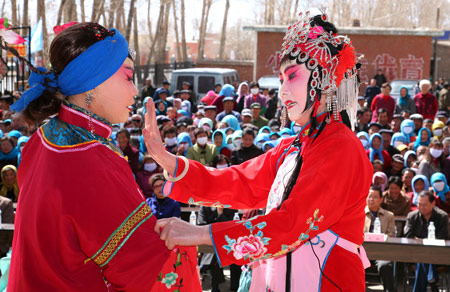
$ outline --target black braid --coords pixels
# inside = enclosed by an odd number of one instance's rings
[[[5,43],[3,43],[1,36],[0,39],[0,46],[3,50],[8,51],[16,57],[25,63],[31,71],[38,73],[40,72],[32,65],[30,61],[20,55],[15,48],[11,47],[10,47]]]

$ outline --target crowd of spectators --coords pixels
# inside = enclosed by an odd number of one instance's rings
[[[382,232],[392,236],[401,236],[421,238],[427,237],[427,227],[432,220],[436,227],[436,239],[448,239],[447,224],[437,223],[447,221],[450,210],[450,188],[448,184],[450,177],[450,86],[442,79],[433,87],[428,80],[420,81],[414,94],[405,87],[401,88],[397,99],[391,96],[391,87],[382,73],[378,72],[358,101],[360,105],[354,129],[373,165],[373,183],[367,200],[365,232],[373,232],[375,218],[380,218]],[[128,121],[112,126],[113,133],[111,137],[127,158],[132,172],[156,218],[180,217],[180,203],[163,196],[161,190],[165,180],[161,168],[148,153],[142,136],[147,103],[151,98],[155,105],[160,134],[167,151],[219,169],[242,163],[274,148],[282,139],[297,134],[301,127],[292,122],[283,128],[280,123],[281,102],[275,89],[262,90],[256,82],[243,82],[238,85],[218,84],[203,97],[197,98],[190,83],[184,82],[179,90],[169,92],[170,82],[164,81],[161,88],[154,88],[149,78],[136,99],[136,106]],[[1,171],[0,200],[3,222],[13,222],[14,214],[5,214],[6,206],[18,200],[17,170],[20,165],[22,149],[39,125],[26,125],[19,115],[8,108],[21,94],[5,92],[0,98],[1,115],[0,128],[0,167]],[[224,210],[220,208],[202,207],[197,223],[203,224],[232,219],[236,210]],[[380,271],[386,291],[392,291],[392,263],[378,260],[375,264]],[[417,287],[436,283],[437,273],[431,278],[423,278],[423,274],[432,274],[435,268],[429,265],[417,264]],[[206,267],[211,267],[213,291],[217,291],[224,275],[212,256],[204,261]],[[407,216],[406,230],[395,230],[393,216]],[[258,214],[259,210],[245,210],[244,219]],[[232,289],[237,291],[239,273],[237,271]],[[5,252],[0,245],[0,252]],[[419,288],[415,291],[426,291]]]

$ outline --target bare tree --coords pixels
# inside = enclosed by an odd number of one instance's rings
[[[85,0],[80,0],[81,16],[81,21],[84,22],[86,21],[85,10]]]
[[[43,36],[43,46],[44,50],[41,53],[43,57],[43,61],[47,59],[47,52],[46,48],[48,48],[48,35],[46,27],[46,5],[45,0],[38,0],[37,5],[37,18],[38,20],[42,18]]]
[[[18,19],[17,16],[17,4],[16,0],[11,0],[11,12],[12,14],[11,21],[14,26],[18,25],[17,20]]]
[[[224,59],[224,55],[226,38],[226,30],[227,24],[228,12],[230,7],[230,3],[229,0],[226,0],[226,5],[224,14],[224,18],[223,23],[221,36],[219,54],[219,59]]]
[[[198,57],[197,55],[198,60],[202,60],[204,55],[204,49],[206,34],[207,27],[209,14],[210,9],[212,4],[212,0],[204,0],[203,2],[202,15],[200,27],[199,39],[198,52]]]
[[[67,0],[66,3],[66,5],[64,7],[64,22],[67,23],[71,21],[76,21],[77,19],[77,7],[75,1],[76,0]]]
[[[28,0],[24,0],[23,3],[23,17],[22,24],[23,26],[27,26],[29,25],[28,6]]]
[[[134,6],[135,0],[131,0],[130,3],[130,5],[128,17],[126,29],[126,40],[129,41],[130,36],[131,32],[131,28],[133,19]]]
[[[179,40],[178,26],[177,22],[178,22],[177,18],[176,9],[176,4],[175,0],[172,0],[173,13],[174,25],[174,29],[176,44],[176,54],[178,59],[180,59],[182,58],[181,54],[181,50]]]
[[[185,31],[185,11],[184,0],[181,0],[181,25],[182,43],[182,48],[183,58],[183,62],[187,62],[188,58],[187,53],[186,36]]]
[[[65,4],[67,0],[61,0],[61,1],[58,11],[57,20],[56,25],[60,25],[62,20],[62,15],[64,10]]]
[[[133,20],[133,24],[134,32],[133,31],[134,39],[134,48],[136,52],[136,60],[135,58],[136,71],[138,78],[138,84],[141,84],[142,82],[142,77],[140,73],[140,66],[141,62],[140,58],[139,41],[138,27],[137,16],[136,7],[134,7],[133,10],[134,16]]]
[[[115,23],[116,21],[115,27],[120,31],[121,31],[123,26],[124,20],[123,22],[124,14],[124,0],[118,0],[118,3],[116,9]]]
[[[116,0],[110,0],[109,4],[108,23],[108,27],[114,27],[115,17],[117,4]],[[148,2],[150,6],[150,1],[148,1]]]
[[[160,10],[158,19],[155,33],[152,41],[147,60],[147,66],[151,62],[155,49],[156,43],[158,40],[161,34],[161,30],[164,22],[164,14],[165,8],[164,1],[162,0],[160,2]],[[149,25],[152,22],[148,21]],[[149,29],[150,33],[151,35],[151,29],[150,31]]]

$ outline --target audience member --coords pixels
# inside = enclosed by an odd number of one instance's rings
[[[438,110],[438,102],[436,97],[430,92],[431,84],[429,80],[421,80],[419,85],[420,87],[420,92],[414,96],[414,100],[416,107],[417,113],[421,114],[426,119],[430,119],[434,120],[436,114]]]
[[[146,199],[147,204],[151,209],[153,214],[159,219],[174,217],[180,217],[181,211],[180,204],[176,201],[168,197],[165,197],[162,193],[162,188],[165,182],[164,175],[159,173],[153,175],[150,179],[150,183],[153,190],[152,195]]]
[[[218,151],[216,146],[212,144],[208,144],[208,136],[204,128],[199,128],[194,131],[194,135],[196,139],[196,144],[188,149],[186,157],[189,159],[197,161],[204,165],[211,166],[214,158],[218,155]]]
[[[436,206],[438,207],[449,214],[450,212],[450,189],[448,185],[447,180],[444,174],[439,172],[435,173],[431,176],[431,185],[435,194],[436,198]]]
[[[415,171],[409,168],[404,168],[402,172],[402,177],[403,186],[402,190],[405,195],[406,195],[411,192],[413,192],[412,184],[412,180],[415,175],[416,175]]]
[[[384,170],[388,169],[391,165],[391,158],[387,151],[383,150],[383,140],[381,135],[377,133],[371,135],[369,142],[369,147],[370,147],[366,152],[371,162],[372,162],[376,159],[378,159],[382,161],[384,165]]]
[[[427,177],[423,175],[417,174],[413,177],[411,185],[412,183],[412,187],[413,191],[412,193],[405,194],[410,198],[411,202],[411,210],[415,210],[417,209],[418,199],[418,194],[424,190],[429,190],[429,181]]]
[[[388,112],[388,122],[389,124],[391,120],[394,113],[395,108],[396,104],[395,100],[390,94],[392,88],[389,83],[386,83],[382,85],[381,89],[382,93],[377,95],[374,99],[371,105],[371,109],[373,113],[372,119],[372,123],[373,122],[377,121],[378,117],[378,110],[382,108],[386,109]]]
[[[410,199],[403,194],[402,190],[403,184],[402,180],[398,177],[393,177],[389,178],[388,185],[388,189],[383,195],[383,201],[381,206],[385,209],[392,212],[396,216],[406,216],[410,210],[411,204]]]
[[[264,153],[261,149],[254,145],[255,134],[253,130],[245,129],[242,134],[242,141],[241,145],[236,148],[238,149],[233,150],[231,154],[231,165],[237,165],[260,155]]]
[[[259,90],[259,84],[256,82],[251,82],[249,88],[250,86],[250,93],[249,95],[245,97],[244,107],[246,108],[250,108],[253,103],[259,103],[260,105],[261,111],[261,115],[264,115],[266,108],[267,101],[266,97],[260,94]]]
[[[414,123],[414,132],[417,136],[419,131],[422,128],[423,124],[423,115],[416,113],[411,115],[410,118]]]
[[[417,174],[421,174],[426,176],[429,181],[433,173],[439,172],[443,172],[445,167],[445,158],[443,154],[443,144],[439,140],[433,139],[430,143],[423,158],[420,162]]]
[[[265,117],[261,116],[261,112],[262,112],[260,103],[256,102],[255,102],[251,104],[251,109],[253,117],[253,118],[251,123],[256,126],[256,127],[261,128],[268,125],[268,121]]]
[[[376,79],[371,79],[370,82],[370,84],[366,87],[364,95],[368,107],[371,108],[372,102],[376,95],[380,94],[381,93],[380,86],[377,85],[377,83]]]
[[[138,185],[142,191],[145,197],[148,198],[152,196],[153,192],[153,188],[150,182],[150,179],[154,174],[163,172],[162,168],[158,165],[152,157],[148,155],[145,155],[143,159],[141,168],[140,169],[136,174],[136,181]]]
[[[396,114],[400,114],[404,111],[408,111],[411,115],[412,114],[416,113],[416,108],[414,100],[410,97],[408,90],[406,87],[401,87],[400,90],[400,95],[398,99],[397,98],[397,103],[395,108],[395,112]]]
[[[128,130],[124,128],[121,128],[117,133],[117,139],[118,145],[121,150],[123,154],[127,159],[133,173],[136,174],[139,169],[139,150],[134,147],[133,148],[130,144],[130,138],[131,138],[130,134]]]

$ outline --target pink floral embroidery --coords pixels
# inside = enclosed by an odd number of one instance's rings
[[[252,234],[251,235],[238,238],[237,242],[232,245],[233,254],[236,259],[240,259],[248,257],[253,258],[257,258],[266,253],[267,249],[263,246],[265,245],[261,238]]]
[[[315,39],[324,32],[324,31],[323,27],[319,26],[314,26],[308,36],[311,39]]]

